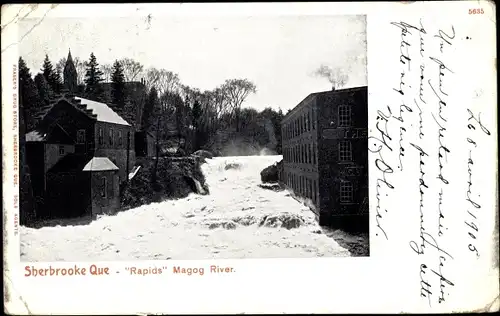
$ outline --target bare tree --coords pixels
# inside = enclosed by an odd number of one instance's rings
[[[223,86],[228,98],[228,102],[231,110],[234,114],[236,126],[236,130],[239,131],[239,120],[241,107],[243,103],[250,93],[255,93],[257,92],[255,84],[247,79],[229,79],[231,80],[226,80]]]
[[[62,58],[56,63],[55,68],[57,72],[63,73],[64,71],[64,70],[67,60],[64,56],[63,58]]]
[[[147,93],[148,92],[150,91],[152,87],[155,87],[156,89],[156,85],[159,79],[160,73],[158,69],[154,68],[148,68],[144,73],[144,79]]]
[[[86,73],[86,69],[88,65],[88,61],[86,60],[81,60],[80,58],[76,57],[73,58],[73,59],[75,67],[77,71],[77,84],[79,85],[84,84],[84,81]]]
[[[107,83],[111,82],[112,72],[113,74],[113,66],[110,64],[104,64],[99,66],[103,74],[103,82]]]
[[[130,58],[123,58],[119,60],[119,62],[123,68],[126,83],[127,82],[135,81],[134,80],[139,74],[143,72],[144,66],[140,63]]]
[[[339,89],[345,86],[347,82],[349,77],[348,76],[343,70],[337,67],[333,68],[330,67],[325,65],[322,65],[316,69],[315,74],[317,76],[325,78],[332,84],[332,88],[335,89]]]
[[[178,74],[168,71],[164,69],[160,69],[159,71],[159,75],[157,83],[157,87],[161,94],[162,93],[171,93],[178,92],[181,86],[180,79],[178,75]]]

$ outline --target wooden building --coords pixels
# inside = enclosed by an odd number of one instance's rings
[[[353,226],[358,229],[368,231],[368,173],[367,86],[354,88],[328,91],[310,94],[286,115],[282,121],[283,172],[281,176],[281,182],[296,195],[306,200],[314,211],[321,225],[340,227]]]
[[[129,173],[135,164],[134,133],[131,126],[105,104],[69,95],[54,100],[39,116],[39,122],[36,129],[26,134],[26,143],[27,159],[31,172],[33,189],[39,218],[60,218],[87,215],[94,216],[103,213],[112,213],[119,208],[119,183],[127,180]]]

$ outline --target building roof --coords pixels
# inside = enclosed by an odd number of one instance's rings
[[[104,171],[115,170],[119,170],[119,168],[111,161],[106,157],[93,157],[85,166],[82,171]]]
[[[106,157],[94,157],[86,155],[71,153],[69,153],[57,162],[53,167],[49,169],[49,172],[55,173],[60,172],[70,172],[93,171],[103,171],[118,170],[119,168],[114,164]]]
[[[38,126],[36,129],[26,133],[25,138],[26,142],[46,142],[58,144],[73,144],[74,140],[69,135],[59,124],[55,123],[50,126]]]
[[[41,134],[44,133],[38,130],[34,130],[27,133],[26,132],[25,138],[27,142],[44,142],[46,139],[47,134]]]
[[[297,112],[300,107],[309,99],[313,98],[319,95],[328,94],[341,94],[345,93],[354,92],[358,90],[367,89],[367,86],[358,86],[360,87],[355,87],[342,89],[330,90],[312,93],[307,96],[286,114],[283,118],[281,122],[282,123],[286,122],[289,118],[293,116],[293,114]]]
[[[77,154],[73,153],[69,153],[59,160],[53,167],[48,170],[48,172],[54,172],[52,173],[61,172],[69,172],[82,171],[84,167],[92,158],[87,155]]]
[[[128,123],[108,106],[107,104],[78,97],[75,97],[76,100],[80,100],[82,104],[86,105],[87,109],[92,110],[93,114],[97,116],[98,121],[111,123],[129,126],[131,125]]]

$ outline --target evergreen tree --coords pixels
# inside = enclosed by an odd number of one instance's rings
[[[125,106],[125,81],[124,77],[123,68],[121,64],[116,60],[113,65],[112,80],[112,88],[111,93],[112,103],[123,109]]]
[[[41,68],[42,73],[50,87],[50,89],[54,92],[59,93],[61,89],[62,82],[60,74],[57,74],[57,71],[55,71],[51,61],[50,61],[49,57],[46,53],[45,55],[45,59],[43,61],[42,70]]]
[[[57,94],[61,93],[63,88],[63,81],[60,70],[58,69],[53,72],[52,78],[50,82],[51,83],[50,85],[54,93],[55,92]]]
[[[201,145],[203,137],[203,131],[200,125],[200,121],[202,113],[202,110],[200,102],[197,99],[194,103],[192,111],[192,116],[193,122],[192,124],[194,128],[193,150],[195,151],[199,149]]]
[[[40,100],[38,94],[37,88],[31,76],[31,73],[24,60],[20,56],[19,61],[19,83],[18,87],[19,91],[19,108],[23,113],[26,127],[24,126],[25,130],[30,130],[34,128],[35,122],[33,117],[35,113],[38,109],[40,105]]]
[[[25,133],[27,129],[31,129],[33,123],[33,119],[30,116],[33,109],[35,109],[38,104],[38,93],[35,85],[30,73],[30,71],[23,59],[19,57],[19,82],[18,86],[19,92],[19,167],[20,189],[20,221],[21,225],[26,225],[32,222],[35,217],[35,206],[31,183],[30,171],[26,159]],[[27,122],[28,117],[30,122]]]
[[[45,58],[42,67],[41,71],[47,82],[50,82],[50,80],[53,76],[53,72],[54,72],[52,63],[51,62],[49,59],[48,55],[46,53]]]
[[[37,88],[40,102],[42,106],[48,104],[53,93],[48,83],[42,73],[38,73],[34,78],[34,82]]]
[[[141,130],[142,130],[146,131],[151,129],[152,124],[152,116],[154,109],[155,109],[159,102],[158,94],[156,88],[152,87],[148,95],[147,96],[145,104],[143,110],[141,125]]]
[[[88,65],[87,64],[85,79],[84,81],[86,85],[85,93],[87,97],[92,100],[98,101],[102,101],[103,97],[103,90],[100,84],[103,80],[102,78],[103,74],[99,69],[99,65],[97,62],[95,55],[91,53]]]
[[[197,99],[194,103],[192,111],[193,122],[192,124],[195,129],[198,127],[200,118],[201,118],[202,111],[200,102]]]

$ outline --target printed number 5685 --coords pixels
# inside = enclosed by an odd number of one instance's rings
[[[484,14],[484,9],[482,8],[478,9],[469,9],[469,14]]]

